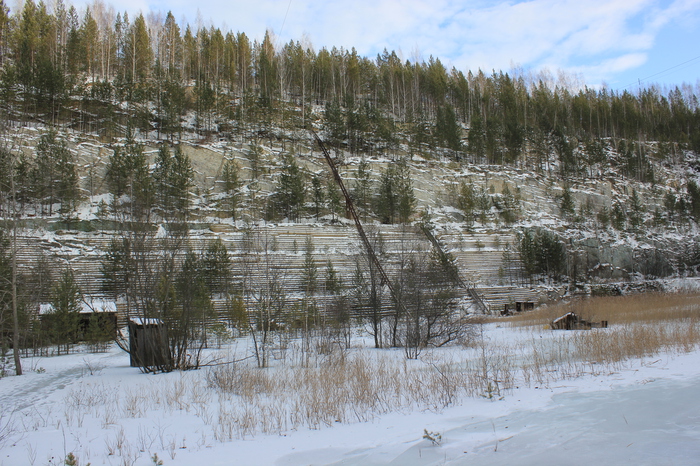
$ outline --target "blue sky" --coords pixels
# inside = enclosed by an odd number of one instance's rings
[[[643,86],[655,83],[668,86],[685,83],[700,87],[700,0],[540,0],[518,1],[450,0],[355,0],[341,2],[325,0],[201,0],[123,0],[118,3],[120,12],[172,11],[177,21],[203,24],[246,33],[252,39],[261,39],[268,28],[275,33],[279,44],[293,40],[307,41],[317,50],[324,46],[355,47],[359,54],[373,58],[384,49],[395,50],[405,59],[427,60],[431,55],[438,58],[449,68],[453,66],[460,70],[512,70],[536,76],[552,76],[555,80],[563,70],[572,82],[597,87],[604,84],[613,89],[636,90],[640,79]],[[81,0],[72,2],[78,8],[86,4]]]

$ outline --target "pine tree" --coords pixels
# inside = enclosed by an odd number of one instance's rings
[[[500,214],[504,221],[509,225],[515,222],[518,218],[520,207],[520,198],[518,194],[513,194],[510,189],[508,183],[505,183],[501,195]]]
[[[399,222],[406,223],[414,211],[416,200],[413,191],[410,169],[405,159],[401,159],[396,164],[388,166],[382,175],[379,190],[377,194],[377,214],[383,223],[390,223]]]
[[[173,198],[174,194],[174,187],[172,184],[173,162],[169,146],[166,144],[162,144],[156,157],[155,167],[153,173],[154,184],[157,202],[157,206],[164,212],[172,211],[174,202]]]
[[[82,50],[84,54],[84,70],[87,75],[94,80],[98,65],[97,61],[99,44],[98,37],[98,27],[97,23],[93,17],[90,9],[88,6],[85,13],[80,33],[81,41],[83,45]]]
[[[312,198],[314,206],[314,214],[317,221],[320,215],[321,209],[324,204],[325,200],[325,195],[322,183],[320,178],[316,174],[312,179],[311,184],[312,194]]]
[[[398,201],[397,200],[398,195],[397,190],[395,169],[390,166],[382,174],[379,189],[377,195],[377,202],[376,213],[383,223],[394,223],[396,215]]]
[[[625,230],[627,218],[625,211],[620,203],[616,202],[612,207],[611,218],[611,222],[613,227],[617,230],[621,231]]]
[[[232,275],[231,268],[231,260],[228,251],[221,238],[218,238],[209,244],[202,260],[204,279],[207,286],[211,293],[224,293],[229,289],[230,281]]]
[[[337,272],[334,268],[332,263],[330,259],[327,262],[325,272],[325,288],[326,292],[336,295],[340,293],[342,289],[342,284]]]
[[[437,112],[436,129],[435,129],[437,138],[440,144],[456,152],[462,150],[461,133],[461,129],[457,123],[456,116],[453,107],[448,104],[438,108]]]
[[[250,143],[248,150],[245,155],[249,163],[252,177],[253,180],[257,180],[260,174],[261,169],[260,165],[262,160],[263,150],[256,140],[255,140]]]
[[[229,213],[234,221],[236,220],[238,207],[240,202],[241,190],[243,184],[239,174],[241,170],[240,166],[235,159],[231,158],[225,162],[222,173],[223,183],[223,190],[226,195],[225,204]]]
[[[73,154],[68,148],[64,140],[57,138],[57,134],[53,130],[41,136],[36,148],[37,154],[32,176],[36,198],[44,205],[48,205],[51,216],[53,204],[57,201],[61,203],[61,212],[65,214],[71,211],[79,199],[78,178]]]
[[[474,216],[477,206],[477,197],[474,186],[471,182],[468,183],[460,182],[457,202],[457,206],[464,214],[466,223],[470,225],[474,222]]]
[[[644,209],[640,198],[636,190],[637,189],[633,189],[632,194],[629,201],[629,213],[628,218],[631,229],[637,231],[643,222],[643,217]]]
[[[12,316],[12,265],[12,261],[10,245],[10,239],[3,229],[0,232],[0,328],[6,332],[6,323],[11,321]]]
[[[131,293],[136,269],[136,265],[132,256],[131,244],[128,238],[121,238],[121,241],[113,238],[101,262],[102,286],[103,290],[111,296],[115,301],[120,297]]]
[[[467,149],[469,153],[475,157],[478,162],[486,155],[486,149],[485,132],[483,128],[483,122],[480,116],[477,115],[472,118],[470,127],[467,138]]]
[[[357,209],[359,214],[364,217],[368,211],[371,200],[371,175],[370,164],[363,155],[358,165],[355,175],[355,180],[352,189],[352,195],[354,204]]]
[[[127,62],[124,69],[128,82],[134,83],[143,88],[146,84],[150,74],[153,57],[149,32],[143,14],[139,14],[125,36],[125,58]]]
[[[696,182],[692,179],[687,182],[687,189],[689,201],[689,213],[696,221],[700,221],[700,188]]]
[[[306,237],[304,251],[305,251],[304,258],[304,262],[302,268],[302,281],[304,292],[307,297],[313,296],[316,292],[318,276],[318,268],[313,256],[314,248],[313,240],[311,236]]]
[[[414,212],[416,203],[416,200],[413,188],[412,178],[410,172],[410,168],[405,159],[398,160],[396,173],[397,177],[397,193],[398,197],[397,214],[399,222],[403,223],[407,223]]]
[[[298,220],[304,206],[306,194],[306,185],[304,176],[291,153],[282,156],[283,165],[281,171],[276,192],[274,196],[274,202],[279,212],[285,217],[293,221]]]
[[[78,338],[78,324],[79,322],[82,296],[74,277],[72,269],[66,269],[57,283],[53,286],[51,304],[53,308],[53,312],[51,315],[51,326],[49,332],[51,336],[53,343],[57,344],[60,352],[61,346],[67,353]]]
[[[180,145],[177,145],[173,156],[168,146],[164,143],[157,154],[156,165],[153,174],[158,205],[165,218],[180,223],[186,222],[189,216],[191,202],[190,191],[193,186],[194,173],[189,158]]]
[[[526,274],[531,277],[538,275],[546,276],[552,278],[557,278],[565,272],[566,258],[566,253],[564,245],[555,233],[545,230],[525,230],[521,235],[518,244],[518,250],[523,267]]]
[[[277,61],[273,43],[273,39],[269,29],[265,34],[262,44],[260,46],[258,60],[258,70],[259,90],[260,94],[259,101],[261,107],[266,108],[272,108],[274,103],[274,99],[277,93],[278,86],[277,77]]]
[[[569,185],[565,184],[562,194],[559,199],[560,202],[559,205],[561,213],[564,218],[569,218],[573,216],[575,212],[575,206],[572,194]]]
[[[342,193],[337,185],[334,180],[330,179],[327,181],[326,192],[327,205],[332,217],[332,221],[335,222],[337,218],[342,215]]]

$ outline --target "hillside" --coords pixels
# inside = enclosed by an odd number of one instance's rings
[[[565,75],[447,69],[438,58],[404,60],[388,49],[374,58],[359,56],[354,49],[315,47],[303,40],[279,45],[269,31],[260,43],[239,32],[177,22],[172,14],[129,17],[103,5],[80,12],[59,2],[54,8],[27,0],[18,12],[0,7],[0,125],[3,145],[0,149],[0,331],[4,347],[18,347],[65,350],[91,332],[71,324],[81,302],[104,297],[117,302],[120,316],[156,318],[166,323],[176,361],[161,370],[191,367],[189,345],[206,345],[213,333],[259,333],[265,343],[270,332],[324,330],[347,336],[358,322],[373,335],[375,345],[418,348],[448,344],[463,333],[465,315],[475,312],[497,313],[516,302],[546,303],[566,297],[666,288],[664,281],[699,274],[698,223],[700,219],[700,108],[696,87],[682,84],[669,89],[651,85],[633,92],[577,85]],[[318,133],[332,154],[373,247],[366,249],[310,129]],[[51,301],[65,317],[66,328],[39,323],[38,305]],[[264,354],[256,350],[259,365],[266,365]]]
[[[336,150],[341,175],[350,190],[357,182],[357,168],[364,159],[369,165],[370,192],[378,193],[382,174],[399,159],[406,158],[416,202],[408,224],[383,224],[371,212],[363,218],[365,226],[383,237],[386,266],[392,275],[397,274],[397,262],[402,253],[428,251],[432,247],[416,225],[428,218],[440,243],[456,258],[462,278],[475,284],[493,311],[502,308],[505,303],[519,301],[547,302],[568,293],[590,292],[591,286],[607,292],[648,279],[667,278],[696,272],[697,228],[694,220],[674,221],[668,210],[668,199],[697,175],[691,168],[697,157],[693,152],[684,152],[672,166],[665,159],[653,163],[654,183],[631,181],[609,166],[583,179],[562,179],[554,160],[548,174],[513,167],[458,163],[436,151],[410,157],[406,148],[399,147],[391,154],[367,157]],[[290,294],[302,295],[301,274],[305,241],[312,238],[314,259],[321,270],[330,260],[348,288],[362,247],[352,220],[331,214],[325,202],[316,218],[308,181],[317,175],[327,187],[331,182],[330,170],[308,133],[299,131],[289,135],[280,130],[274,137],[253,140],[260,153],[255,181],[250,154],[253,144],[245,138],[179,143],[192,165],[194,181],[190,193],[189,242],[180,249],[204,250],[213,239],[222,238],[232,259],[234,277],[242,277],[243,235],[251,229],[274,245],[275,265],[289,285]],[[82,200],[70,215],[42,215],[28,206],[22,266],[30,269],[39,249],[49,256],[62,259],[54,264],[56,276],[67,263],[73,270],[84,294],[95,296],[105,294],[100,269],[111,239],[123,234],[115,215],[106,207],[114,202],[105,179],[114,147],[84,133],[66,133],[66,144],[75,154]],[[536,228],[554,232],[565,247],[566,262],[556,275],[526,273],[519,254],[519,234]],[[292,153],[309,191],[302,215],[293,222],[286,218],[265,218],[264,207],[274,197],[282,170],[282,155]],[[226,161],[234,161],[240,166],[240,198],[236,221],[220,207],[225,197],[222,172]],[[601,219],[600,212],[612,212],[615,205],[629,206],[634,192],[642,202],[638,227],[617,228]],[[460,208],[460,187],[467,185],[486,196],[487,208],[469,213]],[[30,155],[44,131],[39,128],[24,127],[9,135]],[[142,137],[145,156],[153,167],[161,142]],[[515,198],[512,217],[505,221],[504,190]],[[572,212],[562,212],[562,195],[567,190],[571,194]],[[154,234],[168,222],[162,218],[153,221]],[[618,157],[611,147],[608,158]]]

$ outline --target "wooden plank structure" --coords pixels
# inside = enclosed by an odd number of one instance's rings
[[[129,343],[130,363],[131,367],[139,367],[151,370],[159,370],[171,366],[172,360],[166,326],[160,319],[136,318],[131,318],[128,323],[129,335]]]
[[[501,316],[508,316],[525,311],[532,310],[534,309],[535,305],[533,302],[517,302],[513,303],[508,303],[504,304],[504,308],[501,312]]]
[[[550,327],[554,330],[589,330],[592,328],[608,328],[608,321],[604,320],[600,322],[590,322],[581,318],[573,312],[570,312],[552,321]]]

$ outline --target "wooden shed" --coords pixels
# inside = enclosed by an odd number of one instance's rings
[[[596,322],[590,322],[580,318],[575,312],[570,312],[552,321],[550,325],[553,330],[589,330],[592,328],[607,328],[608,324],[608,321]]]
[[[130,363],[131,367],[139,367],[157,370],[168,367],[172,364],[172,360],[170,351],[166,325],[160,319],[144,318],[131,318],[128,324],[129,334],[129,341]]]
[[[100,339],[108,340],[116,338],[117,334],[117,309],[116,305],[113,301],[95,300],[81,302],[77,317],[74,322],[76,326],[74,335],[77,341],[81,341],[94,336],[89,334],[98,329]],[[56,316],[55,309],[51,303],[39,304],[38,316],[43,328],[46,329],[56,324],[55,320]]]
[[[525,311],[533,310],[536,304],[532,302],[516,302],[514,303],[508,303],[504,304],[504,308],[501,312],[501,316],[508,316]]]
[[[555,319],[551,323],[551,328],[555,330],[567,330],[582,329],[591,328],[589,324],[585,321],[581,319],[573,311]]]

